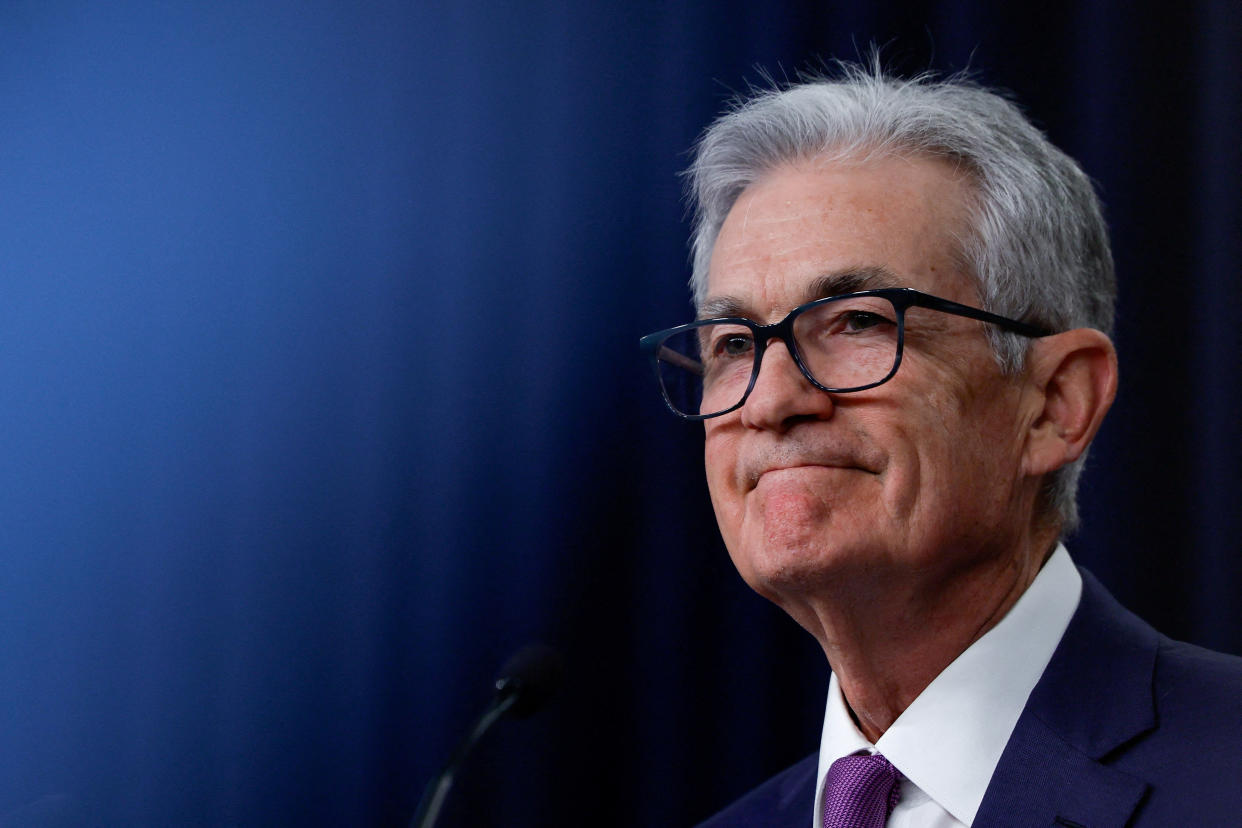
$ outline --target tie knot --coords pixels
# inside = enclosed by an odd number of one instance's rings
[[[901,774],[889,761],[879,754],[856,754],[839,758],[830,767],[825,780],[823,828],[883,828],[889,815],[899,799]]]

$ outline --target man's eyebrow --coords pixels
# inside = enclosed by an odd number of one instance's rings
[[[808,283],[801,298],[801,303],[861,291],[897,287],[902,284],[897,276],[883,266],[861,266],[842,268],[816,277]],[[744,300],[729,295],[705,299],[699,308],[697,315],[698,320],[727,317],[741,317],[750,318],[751,310]]]
[[[745,301],[729,296],[708,298],[699,305],[696,316],[697,320],[731,317],[748,317],[748,312]]]
[[[809,283],[803,297],[803,302],[860,291],[899,287],[901,282],[896,275],[882,266],[866,266],[845,268],[817,277]]]

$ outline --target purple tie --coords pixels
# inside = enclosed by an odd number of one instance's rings
[[[883,828],[889,815],[900,797],[900,772],[881,755],[856,754],[838,758],[831,766],[826,776],[824,796],[823,828]]]

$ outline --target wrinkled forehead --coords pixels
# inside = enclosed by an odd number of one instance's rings
[[[968,303],[977,300],[975,281],[962,253],[973,186],[971,178],[951,163],[928,157],[888,156],[864,161],[810,161],[776,167],[747,187],[733,204],[720,229],[710,262],[705,293],[700,299],[700,317],[716,315],[723,307],[747,306],[752,313],[771,313],[828,295],[882,287],[910,287]]]

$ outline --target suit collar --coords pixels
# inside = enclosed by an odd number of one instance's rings
[[[1032,693],[992,779],[974,825],[978,827],[1013,825],[1018,814],[1023,824],[1078,825],[1097,828],[1125,825],[1147,789],[1147,782],[1111,768],[1104,760],[1109,753],[1156,726],[1152,681],[1159,639],[1155,631],[1120,606],[1090,574],[1084,571],[1082,600],[1041,680]]]

